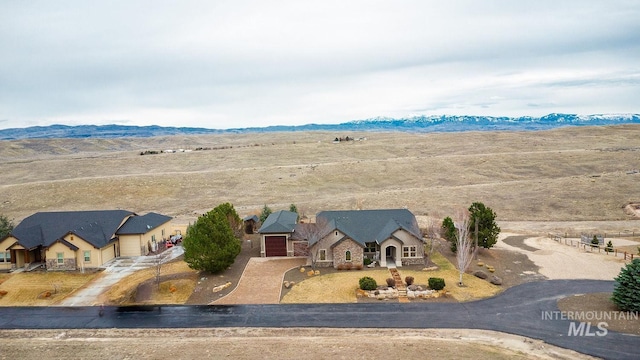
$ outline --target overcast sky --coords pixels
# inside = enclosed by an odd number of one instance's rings
[[[554,112],[586,114],[601,113],[640,113],[640,0],[564,1],[424,1],[157,1],[52,1],[2,0],[0,4],[0,128],[61,124],[123,124],[227,128],[283,124],[336,123],[379,116],[450,115],[539,116]]]

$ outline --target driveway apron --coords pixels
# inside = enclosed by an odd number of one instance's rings
[[[306,264],[306,258],[277,257],[279,258],[251,258],[247,264],[236,288],[229,294],[211,303],[216,305],[235,304],[278,304],[280,301],[280,296],[284,274],[286,271]]]

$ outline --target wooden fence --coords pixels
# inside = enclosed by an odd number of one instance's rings
[[[633,254],[626,251],[620,251],[614,248],[608,251],[607,252],[606,246],[602,245],[585,244],[581,240],[578,235],[578,239],[573,239],[561,236],[557,234],[548,234],[549,238],[554,240],[560,243],[586,251],[602,253],[616,257],[620,256],[622,258],[626,261],[632,261],[636,257],[637,259],[638,255]]]

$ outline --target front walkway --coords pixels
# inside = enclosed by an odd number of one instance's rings
[[[150,267],[155,266],[155,256],[141,256],[137,257],[122,257],[114,259],[105,265],[105,270],[93,280],[82,288],[61,301],[60,306],[87,306],[98,305],[97,300],[99,296],[121,280],[136,271]],[[163,252],[162,263],[167,262],[185,253],[182,246],[175,246]]]
[[[254,257],[249,260],[236,288],[229,294],[211,303],[216,305],[249,304],[278,304],[280,301],[280,296],[283,283],[284,274],[289,270],[306,264],[307,258],[297,258],[286,257],[270,258]]]

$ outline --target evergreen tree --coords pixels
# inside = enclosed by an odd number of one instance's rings
[[[223,203],[221,206],[215,208],[199,218],[196,222],[187,229],[187,233],[183,241],[184,255],[185,260],[191,268],[216,273],[224,270],[232,264],[241,250],[241,245],[239,240],[235,238],[227,217],[228,205]]]
[[[492,209],[479,202],[475,202],[469,207],[470,217],[470,232],[475,239],[475,226],[477,220],[478,226],[478,246],[490,249],[497,241],[498,234],[501,232],[495,221],[496,215]]]
[[[452,252],[457,253],[457,231],[454,223],[451,217],[447,216],[443,221],[442,226],[442,230],[443,238],[449,242],[450,242],[450,248]]]
[[[259,217],[260,222],[263,223],[265,223],[264,222],[272,212],[272,210],[265,204]]]
[[[241,219],[235,210],[234,206],[230,203],[224,203],[219,205],[215,208],[219,211],[226,217],[230,227],[233,232],[234,236],[239,239],[243,237],[243,231],[242,226],[243,224]]]
[[[298,214],[297,219],[298,222],[300,218],[300,216],[298,212],[297,206],[296,205],[292,203],[291,205],[290,203],[290,206],[289,211],[294,213]]]
[[[633,261],[626,265],[615,279],[616,282],[611,300],[615,303],[618,308],[623,311],[640,311],[640,259],[634,259]]]
[[[9,218],[4,215],[0,215],[0,239],[7,235],[8,234],[13,230],[14,226],[12,220],[8,219]]]

